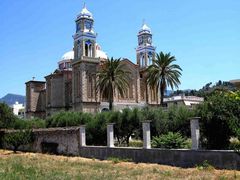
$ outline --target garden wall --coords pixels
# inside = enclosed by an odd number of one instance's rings
[[[225,151],[203,150],[173,150],[153,149],[131,148],[123,148],[117,147],[111,148],[105,147],[87,146],[80,148],[80,155],[81,157],[101,159],[103,160],[110,157],[114,157],[133,160],[131,161],[135,162],[154,163],[183,167],[194,167],[201,164],[206,160],[212,165],[217,168],[224,169],[235,169],[240,170],[240,154],[232,151]]]
[[[94,158],[103,160],[112,157],[128,159],[132,160],[134,162],[157,163],[162,164],[183,167],[193,167],[197,165],[201,164],[206,160],[212,165],[217,168],[226,169],[235,169],[240,170],[240,154],[236,152],[232,151],[208,150],[169,150],[159,149],[127,148],[117,147],[83,146],[80,141],[80,127],[72,127],[70,128],[59,128],[39,129],[33,130],[35,137],[34,142],[30,145],[25,146],[20,148],[20,150],[30,151],[37,152],[44,152],[60,154],[69,155],[74,155],[89,158]],[[9,131],[9,130],[4,133],[11,133],[15,131]],[[12,148],[6,146],[4,148]]]

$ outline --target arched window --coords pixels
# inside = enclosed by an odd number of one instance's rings
[[[148,62],[150,66],[152,63],[152,56],[149,55],[148,58]]]
[[[78,46],[77,58],[80,58],[81,52],[81,45],[79,43]]]
[[[85,47],[85,56],[88,56],[88,44],[86,42]]]
[[[90,43],[89,48],[89,56],[92,57],[92,45]]]
[[[142,61],[141,66],[144,67],[145,65],[145,56],[143,54],[142,59]]]

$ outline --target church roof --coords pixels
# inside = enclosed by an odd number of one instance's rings
[[[140,30],[139,29],[139,34],[146,33],[152,34],[151,33],[151,29],[146,25],[148,24],[144,23],[143,24]]]
[[[93,19],[93,16],[91,12],[87,9],[85,3],[84,6],[80,13],[77,17],[77,19],[82,18],[88,18]]]

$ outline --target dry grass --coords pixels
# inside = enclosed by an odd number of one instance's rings
[[[153,164],[147,164],[141,163],[137,164],[128,162],[113,163],[112,161],[102,161],[77,157],[71,157],[50,155],[34,153],[20,153],[15,154],[9,151],[0,150],[0,179],[74,179],[207,179],[240,179],[240,171],[221,170],[217,170],[210,168],[201,170],[198,168],[190,168],[186,169],[168,166]]]

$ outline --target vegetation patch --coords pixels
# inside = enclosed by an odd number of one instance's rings
[[[223,178],[232,180],[240,178],[240,171],[220,170],[213,169],[210,171],[206,169],[199,170],[198,168],[190,168],[186,169],[169,166],[154,164],[124,162],[114,163],[111,161],[102,161],[89,159],[78,157],[71,157],[32,153],[18,153],[16,154],[11,151],[0,150],[0,179],[48,179],[122,179],[192,179],[219,179]]]
[[[152,144],[153,147],[158,148],[175,149],[179,149],[183,148],[187,146],[187,141],[186,139],[182,137],[180,133],[176,133],[170,132],[167,134],[165,134],[158,137],[153,137]]]

